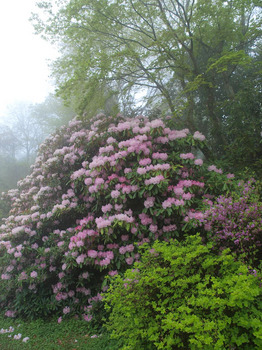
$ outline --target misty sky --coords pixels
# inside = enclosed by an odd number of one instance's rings
[[[0,94],[0,123],[6,112],[6,107],[16,102],[25,101],[35,103],[42,102],[50,91],[52,93],[52,84],[49,78],[48,59],[54,59],[56,53],[54,48],[38,36],[34,35],[34,30],[29,20],[30,14],[35,8],[35,3],[39,0],[2,0],[0,3]]]

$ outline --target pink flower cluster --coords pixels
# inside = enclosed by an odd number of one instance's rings
[[[158,175],[154,177],[149,178],[151,179],[146,179],[144,182],[146,186],[153,184],[155,185],[160,183],[160,182],[165,180],[164,176],[162,175]]]
[[[180,158],[185,160],[188,159],[194,159],[195,157],[192,153],[188,153],[184,154],[186,153],[181,153],[180,156]]]
[[[90,321],[92,304],[101,300],[101,295],[96,292],[101,290],[105,275],[113,276],[122,272],[140,258],[137,247],[145,243],[151,243],[158,239],[166,240],[179,234],[184,234],[181,229],[187,220],[205,220],[198,208],[206,204],[207,199],[204,195],[209,189],[205,182],[205,176],[212,176],[206,170],[202,159],[196,159],[192,152],[205,137],[197,132],[192,137],[188,129],[173,130],[160,119],[151,121],[141,116],[129,119],[120,117],[117,123],[111,117],[105,118],[100,115],[95,120],[83,122],[74,120],[50,138],[40,147],[39,154],[29,176],[19,182],[17,191],[10,191],[8,195],[12,203],[11,213],[0,230],[0,253],[6,263],[0,266],[1,280],[7,287],[6,294],[16,295],[24,291],[34,294],[34,298],[41,298],[37,291],[52,281],[49,292],[50,301],[55,299],[55,307],[60,308],[61,315],[58,321],[72,313],[80,313],[86,321]],[[6,297],[9,304],[2,307],[12,308],[12,301]],[[209,170],[217,171],[221,177],[220,171],[212,166]]]
[[[170,197],[162,203],[162,206],[164,209],[171,208],[173,204],[174,205],[178,207],[178,206],[182,206],[186,203],[182,200],[180,200],[173,198],[175,197]]]
[[[218,169],[215,165],[212,165],[208,167],[208,171],[213,171],[217,173],[222,174],[223,170],[222,172],[222,169]]]

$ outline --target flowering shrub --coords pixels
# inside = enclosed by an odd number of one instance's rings
[[[259,278],[249,273],[248,267],[234,257],[228,249],[224,250],[220,256],[213,252],[212,243],[202,245],[200,236],[188,236],[184,242],[172,241],[155,243],[151,249],[145,249],[141,257],[141,263],[135,264],[135,269],[129,269],[125,272],[124,277],[116,276],[104,297],[105,302],[111,313],[107,325],[114,338],[121,339],[123,343],[121,349],[167,349],[198,349],[213,350],[236,349],[262,349],[262,291]]]
[[[239,188],[237,192],[233,192],[227,196],[221,195],[211,204],[209,209],[205,211],[204,218],[199,219],[198,224],[204,226],[205,231],[207,231],[207,238],[215,242],[216,248],[222,249],[229,248],[240,256],[253,267],[257,267],[261,263],[262,249],[262,204],[259,200],[259,183],[258,186],[253,178],[246,183],[239,183]]]
[[[68,315],[81,314],[87,322],[91,320],[93,304],[101,299],[101,291],[107,288],[105,276],[112,276],[124,271],[140,258],[138,247],[144,243],[153,243],[156,239],[165,240],[176,237],[182,240],[187,233],[194,229],[194,225],[190,225],[189,218],[199,219],[203,217],[202,210],[207,204],[211,195],[222,194],[222,186],[226,192],[235,183],[214,166],[208,169],[203,162],[194,155],[194,150],[201,149],[205,137],[197,132],[191,135],[187,129],[178,131],[170,129],[167,123],[162,120],[151,121],[146,118],[127,119],[120,117],[115,119],[99,116],[89,123],[73,120],[68,127],[63,127],[58,133],[47,139],[41,147],[31,174],[18,183],[18,189],[7,192],[12,204],[9,216],[1,227],[0,246],[0,304],[8,316],[22,315],[29,317],[44,316],[55,312],[59,313],[59,322]]]

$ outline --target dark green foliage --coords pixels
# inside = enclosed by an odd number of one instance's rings
[[[175,240],[168,243],[162,243],[156,242],[151,250],[145,249],[140,264],[136,264],[136,269],[128,270],[123,277],[116,276],[105,298],[107,306],[112,311],[107,326],[115,338],[122,338],[125,345],[122,349],[185,349],[203,349],[207,350],[230,349],[261,349],[262,345],[262,293],[259,277],[251,273],[245,265],[235,259],[228,249],[217,255],[212,252],[212,244],[202,245],[200,236],[189,236],[183,244]]]
[[[1,220],[5,217],[7,217],[10,209],[11,208],[10,203],[8,200],[2,199],[0,197],[0,223],[1,225]]]

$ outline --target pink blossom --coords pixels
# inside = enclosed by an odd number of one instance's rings
[[[61,301],[62,299],[62,293],[60,292],[56,295],[55,299],[58,301]]]
[[[79,264],[83,263],[85,258],[86,258],[86,254],[82,254],[78,256],[76,260],[77,264]]]
[[[18,233],[23,231],[24,230],[24,226],[17,226],[19,227],[15,227],[13,230],[12,228],[12,234],[15,235]]]
[[[95,185],[98,186],[104,184],[104,179],[102,178],[96,178],[95,181]]]
[[[128,241],[129,237],[129,235],[121,235],[121,239],[124,243],[124,241]]]
[[[179,185],[181,185],[185,187],[191,187],[193,185],[193,181],[191,180],[183,180],[179,182]]]
[[[92,178],[86,178],[84,181],[85,184],[87,185],[91,185],[93,181]]]
[[[106,266],[110,264],[110,259],[106,258],[102,260],[100,260],[99,265],[102,266]]]
[[[164,209],[169,208],[175,203],[175,199],[170,197],[162,203],[162,206]]]
[[[174,203],[176,206],[183,206],[185,203],[183,199],[182,200],[178,200],[176,199]]]
[[[62,279],[65,275],[65,273],[64,272],[60,272],[58,275],[59,279]]]
[[[109,271],[108,274],[108,275],[113,276],[118,274],[118,271],[116,270],[111,270],[113,271]]]
[[[66,307],[63,309],[63,313],[66,314],[70,313],[70,307],[66,306],[68,307]]]
[[[11,272],[14,268],[14,267],[15,266],[12,265],[8,266],[6,270],[7,272]]]
[[[88,257],[92,258],[96,258],[98,253],[96,252],[98,251],[92,250],[88,250]]]
[[[158,143],[160,143],[165,144],[169,142],[169,139],[168,138],[164,136],[161,136],[157,138],[154,140]]]
[[[172,130],[170,133],[169,131],[168,138],[171,142],[172,141],[177,139],[184,138],[188,135],[187,134],[184,130],[176,131],[178,130]]]
[[[110,259],[110,260],[114,259],[114,255],[113,251],[110,251],[106,252],[106,258]]]
[[[184,191],[183,188],[179,187],[174,187],[174,193],[177,195],[183,195]]]
[[[137,232],[137,228],[136,227],[132,227],[131,229],[131,233],[134,234]]]
[[[185,153],[187,154],[183,153],[181,154],[180,155],[181,160],[182,159],[186,159],[184,160],[189,159],[194,159],[194,155],[191,153]]]
[[[20,275],[19,278],[19,280],[24,280],[28,279],[28,276],[24,270]]]
[[[194,162],[195,166],[196,165],[202,166],[203,164],[203,160],[201,159],[196,159]]]
[[[145,208],[149,208],[154,206],[155,198],[156,197],[148,197],[144,203]]]
[[[19,250],[19,252],[15,252],[14,254],[14,258],[15,256],[17,258],[22,256],[22,254]]]
[[[146,168],[143,168],[139,167],[138,169],[137,167],[137,172],[139,175],[143,175],[146,174],[147,171]]]
[[[158,175],[149,179],[146,179],[144,183],[145,183],[145,185],[155,184],[159,184],[161,181],[165,180],[164,176],[162,175]]]
[[[113,243],[109,244],[111,243],[107,244],[107,248],[110,249],[116,249],[120,246],[119,245],[115,243]]]
[[[112,210],[113,207],[110,203],[104,206],[101,207],[103,208],[101,208],[103,212],[104,213],[108,212]]]
[[[38,274],[37,273],[36,271],[32,271],[30,274],[30,275],[32,278],[36,278]]]
[[[145,166],[151,164],[151,159],[149,158],[143,158],[145,159],[141,159],[139,162],[140,167],[141,166]]]
[[[139,213],[139,217],[141,221],[142,225],[148,225],[152,224],[153,220],[147,215],[145,213],[141,213],[140,215]],[[133,232],[132,231],[131,229],[132,234],[133,233],[134,233],[138,232],[134,230]]]
[[[132,244],[126,246],[126,251],[128,252],[132,252],[134,249],[134,245]]]
[[[11,276],[7,274],[2,274],[1,277],[2,280],[7,280],[11,279]]]
[[[153,153],[152,156],[153,159],[160,159],[165,161],[166,159],[167,161],[168,155],[166,153],[162,153],[156,152],[157,153]]]
[[[151,224],[149,227],[149,228],[152,233],[156,233],[158,230],[158,226],[156,225]]]
[[[111,145],[109,145],[105,147],[100,147],[99,152],[99,154],[107,153],[112,152],[114,151],[114,147]]]
[[[204,214],[201,212],[196,212],[190,211],[188,214],[189,218],[192,219],[200,220],[204,219]]]
[[[82,278],[87,279],[89,277],[89,273],[88,272],[84,272],[82,275]]]
[[[169,232],[174,231],[178,228],[177,227],[176,225],[170,225],[168,226],[163,226],[163,231],[165,232]]]
[[[111,192],[111,197],[114,198],[118,198],[120,196],[120,192],[117,190],[115,190]]]
[[[5,316],[9,317],[14,318],[16,313],[17,312],[9,310],[5,312]]]
[[[76,243],[76,246],[79,247],[84,246],[84,242],[82,240],[78,240]]]
[[[112,216],[112,220],[114,218],[120,221],[125,221],[129,223],[130,223],[134,222],[134,218],[129,216],[126,214],[116,214],[113,218]]]
[[[21,243],[20,245],[19,245],[16,247],[17,251],[21,252],[19,251],[21,251],[23,247]]]
[[[199,132],[197,131],[193,134],[193,138],[196,140],[204,141],[205,140],[205,136]]]
[[[103,217],[98,217],[100,218],[96,218],[95,221],[98,229],[104,228],[112,225],[110,224],[112,223],[111,220],[102,218]]]
[[[119,248],[119,253],[122,254],[122,255],[126,253],[126,248],[127,247],[123,246]]]
[[[107,143],[110,144],[117,142],[116,141],[116,139],[112,137],[110,137],[107,139]]]
[[[184,193],[182,196],[183,199],[185,200],[189,200],[194,196],[190,193]]]
[[[212,165],[208,167],[208,171],[211,171],[220,172],[219,168],[218,170],[217,167],[214,165]]]
[[[134,260],[134,258],[133,257],[129,257],[125,259],[125,260],[128,265],[132,265],[132,264]]]
[[[88,322],[90,322],[92,319],[92,315],[83,315],[84,320]]]
[[[152,121],[147,124],[147,126],[150,126],[152,128],[157,128],[162,127],[163,129],[165,125],[164,124],[163,120],[159,119],[156,119]]]

